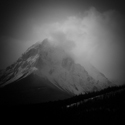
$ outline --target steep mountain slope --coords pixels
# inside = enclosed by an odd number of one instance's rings
[[[45,102],[49,101],[60,100],[68,98],[72,96],[73,96],[73,94],[62,91],[61,91],[56,87],[48,80],[44,78],[39,77],[39,76],[32,73],[31,74],[24,78],[16,81],[12,83],[7,85],[7,86],[1,89],[0,90],[0,105],[8,105],[25,104],[32,104]]]
[[[15,87],[15,89],[20,88],[24,85],[23,89],[26,88],[25,90],[31,87],[31,85],[34,89],[36,85],[38,89],[39,87],[41,92],[41,94],[45,95],[44,91],[46,91],[46,94],[48,94],[48,88],[63,93],[64,95],[69,94],[70,96],[74,94],[82,94],[93,91],[100,90],[107,87],[111,85],[110,81],[102,74],[95,69],[94,67],[89,64],[87,64],[89,68],[85,68],[79,64],[76,64],[72,57],[71,57],[61,48],[54,45],[47,39],[46,39],[41,42],[38,42],[32,46],[14,63],[11,66],[7,67],[5,71],[3,71],[0,77],[0,85],[1,89],[7,88],[7,86],[11,86],[12,83],[13,88],[19,84],[20,87]],[[95,76],[99,76],[98,77],[94,77],[90,72],[91,69],[94,74],[95,72]],[[51,92],[50,97],[52,94]]]

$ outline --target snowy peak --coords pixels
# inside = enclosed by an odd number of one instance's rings
[[[49,44],[48,39],[46,39],[41,42],[42,41],[40,41],[34,44],[26,50],[18,60],[11,65],[6,68],[5,70],[1,72],[0,77],[0,85],[1,87],[13,82],[19,79],[19,78],[23,78],[32,73],[32,72],[37,70],[37,67],[40,68],[36,65],[40,65],[37,63],[39,62],[41,63],[40,66],[42,63],[42,60],[40,62],[41,57],[43,59],[44,58],[43,55],[46,56],[46,52],[47,54],[49,47],[50,49],[50,42]]]
[[[38,42],[27,49],[27,51],[13,64],[6,69],[0,78],[1,82],[0,83],[1,86],[4,86],[13,82],[23,79],[31,74],[33,74],[37,75],[42,78],[46,79],[52,84],[62,91],[64,91],[75,94],[88,93],[86,92],[96,91],[104,88],[111,85],[110,84],[110,83],[106,77],[99,72],[92,66],[88,64],[84,66],[88,68],[85,68],[79,64],[76,64],[72,57],[71,57],[61,48],[52,44],[48,39],[46,39],[41,42]],[[99,77],[94,77],[97,76]]]
[[[34,66],[36,61],[39,57],[38,51],[39,49],[39,45],[41,44],[37,43],[35,44],[29,48],[27,50],[16,62],[9,66],[4,70],[4,74],[2,74],[0,78],[0,82],[1,86],[4,86],[8,84],[17,80],[22,77],[22,78],[27,76],[29,74],[34,70],[36,70]]]

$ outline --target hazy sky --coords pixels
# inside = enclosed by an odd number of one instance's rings
[[[89,60],[96,68],[107,76],[110,80],[125,81],[124,75],[125,73],[125,26],[124,21],[125,23],[125,17],[124,4],[120,1],[116,2],[111,0],[106,2],[107,1],[95,0],[35,0],[24,0],[26,1],[20,0],[12,0],[10,1],[4,0],[0,2],[0,62],[0,68],[4,68],[9,65],[16,61],[25,50],[37,41],[42,40],[47,37],[64,48],[68,52],[73,55],[77,62],[82,64],[85,60]]]

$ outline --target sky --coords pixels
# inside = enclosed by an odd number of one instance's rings
[[[33,0],[27,0],[23,1],[15,0],[1,0],[0,3],[0,69],[6,67],[16,61],[30,46],[38,41],[42,41],[43,39],[48,38],[53,42],[64,48],[69,54],[71,54],[77,63],[83,64],[85,60],[89,61],[93,65],[108,78],[112,81],[116,81],[125,82],[124,74],[125,74],[125,28],[125,13],[124,4],[120,0],[116,2],[112,0],[108,1],[94,0]]]

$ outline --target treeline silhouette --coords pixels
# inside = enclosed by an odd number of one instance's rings
[[[26,120],[27,120],[27,116],[31,118],[32,119],[42,120],[42,122],[51,122],[49,121],[56,123],[57,121],[67,123],[92,124],[96,123],[103,124],[120,124],[121,122],[125,122],[124,120],[125,106],[125,85],[121,86],[116,86],[104,89],[103,90],[89,93],[83,95],[83,94],[67,99],[64,100],[52,101],[40,104],[34,104],[22,105],[7,107],[3,109],[6,109],[6,113],[12,114],[11,113],[13,112],[17,118],[21,119],[19,118],[21,117],[20,114],[23,114],[23,118]]]

